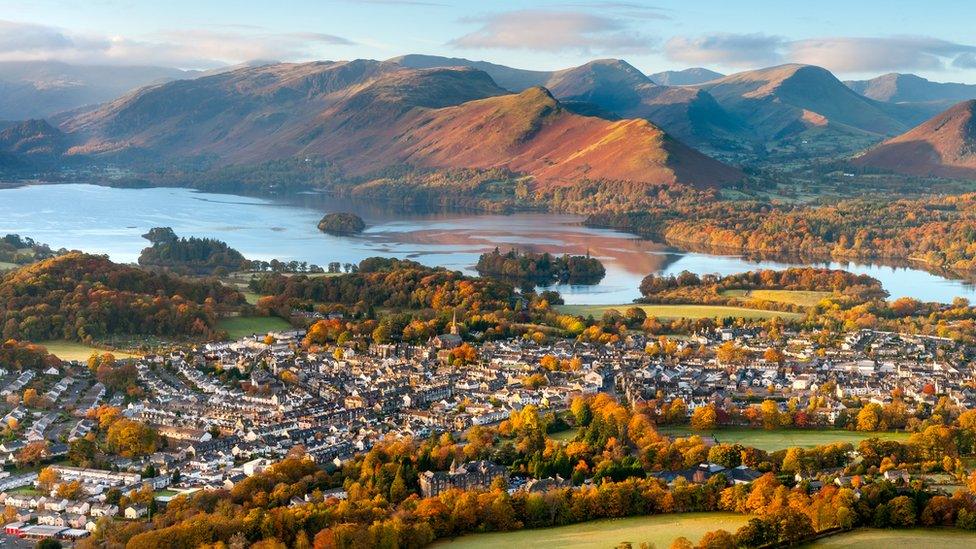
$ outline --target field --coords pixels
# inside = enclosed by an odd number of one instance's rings
[[[291,325],[283,319],[276,317],[232,317],[222,319],[218,321],[218,328],[227,331],[229,339],[238,339],[255,334],[264,334],[270,331],[287,330],[291,328]]]
[[[813,430],[801,429],[788,429],[767,431],[762,429],[737,428],[719,429],[714,431],[701,433],[693,431],[686,427],[663,427],[660,431],[664,434],[680,436],[687,436],[693,434],[700,434],[704,436],[713,436],[719,443],[739,443],[768,451],[774,451],[796,446],[807,448],[838,442],[849,442],[855,445],[865,438],[876,437],[884,439],[897,440],[907,439],[909,433],[881,432],[863,432],[828,429]]]
[[[885,549],[895,547],[913,547],[913,549],[943,549],[968,548],[976,546],[976,533],[959,530],[925,529],[898,530],[861,529],[857,531],[824,538],[806,546],[812,548],[863,549]]]
[[[704,513],[673,514],[594,521],[561,527],[524,530],[512,532],[475,534],[435,543],[434,546],[449,549],[485,549],[497,547],[558,547],[566,549],[605,549],[626,541],[637,547],[643,542],[648,542],[657,547],[669,547],[675,538],[683,536],[696,543],[706,532],[720,528],[733,532],[749,520],[748,514],[717,513]]]
[[[86,361],[93,352],[102,353],[109,352],[118,359],[129,358],[135,358],[139,356],[134,354],[119,351],[99,349],[80,342],[61,340],[40,341],[39,344],[42,345],[52,354],[63,360],[74,361],[72,360]]]
[[[547,434],[547,437],[553,440],[561,442],[567,442],[572,440],[577,436],[578,430],[574,428],[554,433]]]
[[[614,309],[623,314],[630,307],[638,307],[644,310],[649,317],[655,317],[664,319],[683,318],[722,318],[731,317],[753,319],[766,319],[774,317],[789,318],[802,318],[803,314],[795,313],[752,309],[740,307],[715,305],[667,304],[625,304],[621,305],[559,305],[556,309],[565,314],[587,317],[591,315],[597,319],[608,310]]]
[[[19,267],[20,266],[14,263],[0,261],[0,271],[14,269]]]
[[[829,297],[833,293],[824,291],[780,290],[726,290],[721,292],[721,295],[737,297],[743,300],[754,299],[773,302],[798,305],[804,307],[810,307],[814,306],[824,298]]]

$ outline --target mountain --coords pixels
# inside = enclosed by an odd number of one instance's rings
[[[700,84],[723,77],[723,74],[704,68],[697,67],[676,71],[666,71],[650,74],[649,77],[655,84],[666,86],[676,86],[695,85]]]
[[[501,87],[514,92],[519,92],[529,87],[545,85],[553,72],[547,71],[537,71],[514,68],[483,61],[474,61],[462,58],[451,58],[439,56],[414,54],[410,54],[386,60],[390,63],[394,63],[407,68],[420,69],[455,67],[466,67],[480,70],[486,73]]]
[[[622,60],[614,59],[596,60],[577,67],[551,72],[521,70],[494,64],[457,58],[410,55],[389,60],[404,66],[419,68],[461,66],[485,70],[501,87],[517,92],[533,86],[544,86],[567,107],[579,113],[607,118],[644,118],[673,136],[693,146],[716,150],[736,149],[749,139],[742,136],[744,129],[740,121],[723,110],[707,93],[700,90],[658,85],[636,68]]]
[[[248,164],[298,156],[317,156],[331,161],[348,175],[366,175],[384,168],[405,164],[422,168],[503,168],[532,175],[542,184],[557,184],[587,178],[710,186],[741,179],[741,173],[684,145],[645,120],[610,120],[574,114],[543,88],[533,87],[515,95],[498,86],[486,72],[468,68],[405,69],[395,62],[359,61],[268,65],[145,88],[64,122],[62,128],[78,143],[70,153],[102,156],[183,159],[205,158],[215,165]]]
[[[958,104],[905,133],[889,140],[855,158],[852,162],[857,166],[873,168],[916,176],[929,176],[951,178],[976,179],[976,100],[969,100]]]
[[[146,85],[196,76],[196,72],[162,67],[146,66],[112,66],[74,65],[53,61],[9,61],[0,63],[0,120],[22,120],[32,118],[46,118],[56,113],[111,100],[127,92]]]
[[[594,61],[580,66],[553,73],[545,85],[557,98],[568,103],[590,103],[623,118],[643,118],[690,145],[711,149],[735,149],[749,139],[743,136],[747,131],[739,120],[727,112],[706,92],[697,89],[657,85],[637,69],[622,60],[609,59]]]
[[[913,74],[890,73],[869,80],[844,82],[846,85],[856,92],[864,96],[878,101],[894,103],[954,103],[976,98],[976,85],[934,82]]]
[[[906,124],[884,105],[855,93],[825,69],[808,65],[791,64],[738,73],[702,84],[698,88],[709,92],[724,109],[744,120],[763,143],[810,133],[820,139],[843,138],[875,139],[896,134],[906,129]]]
[[[43,156],[58,156],[66,150],[66,137],[61,131],[53,127],[47,122],[43,120],[32,119],[22,122],[14,123],[4,128],[0,133],[0,151],[13,155],[18,155],[38,157]]]

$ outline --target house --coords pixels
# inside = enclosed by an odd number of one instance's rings
[[[139,505],[125,507],[124,517],[130,520],[134,520],[142,518],[146,516],[148,512],[148,510],[145,506]]]
[[[883,475],[884,478],[889,481],[896,484],[900,481],[906,484],[910,481],[910,476],[907,470],[899,469],[893,469],[884,472]]]
[[[481,460],[458,465],[456,461],[452,462],[449,472],[439,472],[427,471],[420,474],[420,487],[425,498],[435,496],[448,489],[457,488],[464,490],[476,488],[488,488],[495,478],[501,477],[507,481],[509,476],[507,469],[486,460]]]

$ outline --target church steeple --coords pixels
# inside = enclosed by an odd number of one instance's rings
[[[456,308],[453,312],[452,320],[449,333],[453,335],[459,335],[459,330],[457,326],[456,319]]]

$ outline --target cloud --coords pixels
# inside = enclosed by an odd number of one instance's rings
[[[947,63],[967,54],[971,55],[976,51],[976,47],[924,36],[899,36],[883,38],[844,37],[798,40],[789,45],[789,58],[798,62],[823,66],[839,72],[863,72],[913,70],[937,71],[946,69]]]
[[[303,59],[319,57],[328,48],[355,45],[352,41],[339,36],[316,32],[274,33],[258,27],[232,26],[215,27],[211,30],[194,30],[164,31],[143,37],[105,36],[87,35],[49,26],[0,20],[0,61],[53,60],[85,64],[105,64],[126,65],[147,64],[191,68],[208,68],[257,59]]]
[[[569,2],[549,5],[552,7],[557,7],[591,9],[610,11],[616,12],[616,14],[638,19],[648,19],[667,20],[672,19],[670,15],[666,14],[663,8],[633,2],[619,1],[603,1],[595,0],[593,1]]]
[[[675,37],[666,42],[665,53],[672,60],[695,64],[709,64],[736,67],[753,67],[788,62],[792,62],[823,66],[833,71],[845,73],[922,70],[933,71],[944,70],[950,65],[963,68],[976,65],[976,47],[924,36],[865,37],[831,37],[791,40],[782,37],[762,34],[723,34],[719,33],[692,38]]]
[[[780,50],[786,41],[781,37],[762,34],[739,34],[717,33],[694,38],[678,37],[671,38],[665,45],[665,53],[670,59],[696,65],[719,65],[737,67],[775,64],[781,62],[782,56]]]
[[[550,10],[520,10],[466,19],[465,22],[479,23],[481,27],[470,33],[450,41],[447,45],[463,49],[514,49],[552,52],[577,51],[584,53],[634,53],[650,51],[653,40],[631,31],[625,23],[617,19],[600,15],[572,11]]]

